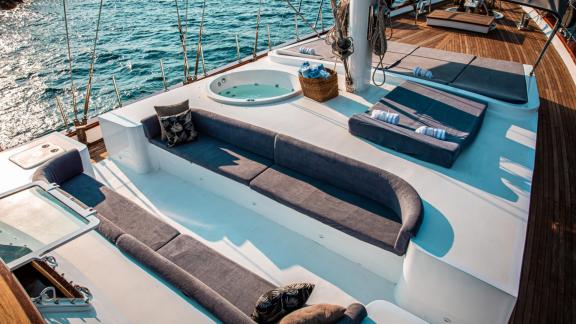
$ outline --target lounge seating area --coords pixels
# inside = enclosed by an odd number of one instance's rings
[[[524,104],[528,102],[528,91],[523,64],[515,62],[484,58],[468,54],[447,51],[391,41],[388,41],[388,48],[383,60],[383,66],[386,71],[410,77],[447,85],[513,104]],[[324,47],[324,51],[317,50],[318,55],[323,55],[329,48],[322,39],[318,39],[286,50],[297,51],[298,46],[315,47],[313,48]],[[414,70],[417,66],[432,72],[432,78],[428,79],[424,76],[415,75]],[[378,68],[379,57],[373,56],[373,67]],[[333,61],[333,56],[321,56],[323,60]]]
[[[367,139],[375,143],[409,155],[421,160],[437,164],[446,167],[451,167],[463,149],[473,141],[482,124],[486,109],[485,104],[450,94],[446,92],[412,82],[406,81],[390,92],[371,108],[369,113],[355,114],[349,120],[349,130],[351,134]],[[370,112],[373,110],[379,110],[399,114],[399,121],[396,125],[370,117]],[[444,140],[417,133],[416,130],[423,126],[446,130],[446,136]]]
[[[83,204],[94,208],[100,221],[98,232],[123,251],[154,272],[184,294],[198,303],[224,323],[255,323],[251,317],[258,299],[264,293],[276,287],[271,283],[232,261],[193,238],[180,232],[123,196],[115,192],[84,173],[81,157],[78,151],[74,150],[62,154],[46,163],[35,172],[33,179],[58,184],[63,192]],[[366,315],[366,309],[360,304],[351,304],[337,323],[360,323]]]
[[[399,255],[405,254],[410,240],[417,232],[421,219],[422,204],[417,192],[407,183],[398,177],[383,170],[300,141],[296,139],[200,109],[192,109],[195,128],[199,134],[196,140],[170,148],[160,138],[160,124],[155,114],[141,121],[150,143],[179,157],[239,182],[262,194],[355,238]]]

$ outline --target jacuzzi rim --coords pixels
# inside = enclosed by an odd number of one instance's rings
[[[270,103],[278,103],[298,95],[302,93],[298,79],[296,74],[285,71],[270,69],[254,69],[248,70],[236,71],[219,75],[212,79],[206,86],[208,97],[217,102],[227,104],[245,106],[260,105]],[[248,72],[267,72],[287,74],[291,79],[293,85],[295,86],[293,91],[283,95],[266,98],[256,99],[249,101],[246,99],[235,99],[219,95],[211,89],[212,84],[221,78],[226,76],[227,77],[237,74],[245,73]]]

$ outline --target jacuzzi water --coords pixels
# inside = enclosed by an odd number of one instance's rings
[[[219,92],[218,94],[222,96],[230,98],[243,99],[259,99],[275,97],[285,95],[295,90],[291,89],[277,85],[263,84],[255,83],[253,84],[245,84],[234,86]]]
[[[269,104],[286,100],[299,94],[301,90],[298,78],[295,74],[279,70],[265,69],[257,70],[243,70],[219,75],[207,84],[207,95],[215,101],[226,104],[244,106]]]

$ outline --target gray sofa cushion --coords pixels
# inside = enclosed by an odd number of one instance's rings
[[[463,63],[422,57],[414,55],[410,55],[404,58],[403,58],[401,62],[395,66],[390,68],[389,71],[436,82],[444,84],[448,84],[457,78],[467,65],[473,58],[471,56],[470,61]],[[422,77],[414,76],[413,71],[417,66],[428,70],[432,72],[433,76],[431,79]]]
[[[61,184],[61,188],[85,204],[94,208],[100,216],[105,218],[114,224],[118,228],[127,233],[132,235],[154,250],[158,249],[179,234],[177,230],[151,214],[130,200],[108,188],[85,174],[81,174]],[[117,235],[117,231],[112,232]]]
[[[249,184],[253,189],[281,203],[291,207],[326,224],[361,240],[393,252],[396,239],[402,226],[401,221],[393,211],[372,200],[335,187],[279,166],[273,166],[260,175]]]
[[[191,162],[240,182],[247,184],[254,178],[272,164],[272,161],[250,152],[241,149],[233,145],[224,142],[202,133],[198,137],[194,142],[189,143],[173,147],[167,147],[165,143],[158,138],[151,140],[151,143]]]
[[[116,243],[119,248],[132,256],[141,263],[156,273],[179,290],[185,295],[196,301],[224,323],[254,323],[249,316],[245,314],[236,307],[229,301],[213,290],[200,279],[189,273],[168,259],[155,252],[130,235],[126,234],[120,237]]]
[[[232,261],[193,238],[185,235],[180,235],[160,249],[157,252],[174,263],[208,286],[221,296],[233,304],[245,314],[250,315],[254,309],[257,300],[262,294],[274,288],[272,284]]]
[[[155,251],[179,234],[177,230],[154,216],[130,200],[108,188],[98,181],[83,173],[82,161],[78,150],[72,150],[54,158],[38,168],[33,176],[33,180],[42,180],[58,184],[63,191],[67,193],[86,206],[92,207],[98,212],[97,216],[101,221],[98,229],[101,234],[113,242],[121,235],[125,233],[130,233]]]
[[[208,111],[197,109],[193,109],[193,116],[195,127],[201,134],[205,134],[253,153],[255,153],[270,160],[274,158],[274,145],[276,133],[263,128],[226,117]]]
[[[479,130],[483,120],[486,108],[485,104],[450,94],[446,92],[412,82],[403,82],[371,108],[398,113],[401,119],[397,126],[373,119],[365,114],[354,115],[349,121],[349,130],[354,135],[365,138],[373,142],[413,156],[419,159],[447,167],[452,165],[462,149],[472,141]],[[445,129],[447,134],[446,140],[443,141],[432,137],[419,134],[414,132],[419,126],[427,126]]]
[[[484,58],[476,57],[464,70],[457,79],[450,84],[459,88],[500,100],[516,104],[523,104],[528,101],[528,97],[523,65],[520,63]]]
[[[420,222],[421,214],[421,201],[417,193],[412,186],[399,177],[373,166],[361,162],[283,135],[278,135],[276,143],[276,152],[275,161],[278,165],[324,182],[341,189],[346,190],[375,201],[392,210],[398,217],[402,224],[399,235],[394,245],[394,251],[398,254],[404,254],[408,244],[409,237],[416,232]]]

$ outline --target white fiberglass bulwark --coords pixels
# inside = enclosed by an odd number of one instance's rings
[[[352,136],[348,133],[347,120],[352,114],[363,112],[403,80],[389,76],[386,85],[381,88],[372,85],[362,94],[350,94],[340,90],[340,96],[324,103],[318,103],[302,96],[297,96],[278,103],[247,107],[232,106],[213,101],[207,96],[206,87],[213,77],[135,103],[100,116],[100,120],[111,159],[127,169],[154,178],[154,174],[145,174],[159,168],[169,173],[178,174],[184,167],[152,147],[146,141],[139,120],[154,114],[153,105],[173,104],[188,99],[191,105],[288,135],[376,166],[402,177],[418,191],[424,203],[424,218],[420,231],[412,241],[400,272],[393,269],[382,269],[381,263],[368,260],[362,266],[385,277],[396,273],[393,301],[413,313],[429,321],[464,320],[475,322],[503,322],[507,320],[517,296],[527,223],[532,174],[534,165],[537,119],[537,109],[509,109],[495,102],[488,102],[489,107],[482,127],[476,139],[461,155],[452,168],[448,169],[414,159]],[[236,70],[273,69],[294,73],[296,66],[274,62],[266,57]],[[343,245],[339,248],[336,244],[329,248],[335,252],[350,257]],[[185,221],[176,213],[167,216],[177,222]],[[531,87],[529,97],[538,96],[536,87]],[[169,184],[158,182],[155,191]],[[343,78],[340,74],[340,89],[344,89]],[[280,238],[272,238],[271,245],[277,244]],[[222,233],[220,244],[224,244],[226,233]],[[381,299],[387,299],[387,292],[383,289]],[[326,238],[315,238],[315,242],[323,243]],[[200,177],[189,170],[191,179]],[[274,214],[276,210],[258,212]],[[199,228],[207,233],[211,230]]]

